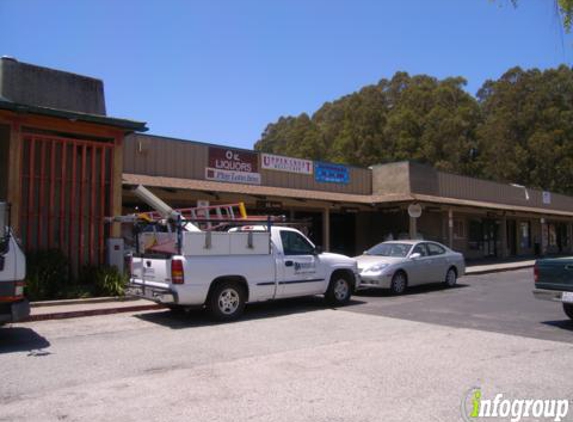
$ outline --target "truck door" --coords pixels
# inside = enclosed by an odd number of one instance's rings
[[[325,270],[324,266],[321,262],[320,255],[316,254],[313,246],[303,235],[296,231],[290,230],[280,230],[280,237],[283,252],[278,261],[279,265],[278,278],[278,292],[277,297],[292,297],[318,294],[324,292],[325,274]]]

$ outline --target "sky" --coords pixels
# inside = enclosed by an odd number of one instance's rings
[[[468,81],[466,89],[474,95],[485,80],[498,78],[510,67],[547,69],[563,63],[571,66],[573,59],[573,35],[564,34],[552,0],[521,0],[516,8],[507,0],[122,0],[0,0],[0,54],[14,57],[20,61],[104,79],[108,115],[148,122],[151,134],[252,149],[267,125],[282,116],[314,113],[324,102],[333,100],[401,71],[438,77],[461,76]]]

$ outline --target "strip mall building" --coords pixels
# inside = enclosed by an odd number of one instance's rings
[[[147,129],[145,123],[106,116],[102,81],[91,78],[22,63],[4,57],[0,61],[0,200],[12,203],[12,225],[27,250],[59,248],[68,256],[76,270],[84,265],[99,265],[105,262],[106,239],[120,236],[120,227],[106,225],[103,217],[145,208],[131,192],[131,187],[142,183],[174,207],[191,207],[201,203],[218,204],[244,202],[250,214],[284,214],[292,220],[305,221],[309,237],[324,249],[354,255],[382,240],[415,237],[439,241],[465,254],[468,259],[573,252],[573,197],[512,185],[498,183],[440,172],[428,166],[410,162],[401,162],[362,168],[277,156],[223,146],[143,134]]]

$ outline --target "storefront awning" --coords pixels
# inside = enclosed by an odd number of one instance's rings
[[[440,197],[428,195],[412,194],[413,199],[419,202],[425,203],[423,202],[446,205],[452,205],[472,207],[482,208],[505,211],[513,211],[546,215],[550,215],[568,217],[573,217],[573,212],[546,209],[534,207],[527,207],[510,205],[506,205],[488,202]]]
[[[275,187],[217,182],[212,181],[198,180],[131,174],[123,174],[123,185],[137,185],[141,184],[148,187],[156,187],[188,190],[250,195],[258,195],[282,198],[288,198],[334,202],[372,205],[377,203],[400,202],[411,202],[413,199],[411,195],[393,194],[372,196],[319,191],[303,190],[288,188]],[[375,197],[376,203],[371,202]]]
[[[504,211],[511,211],[568,217],[573,217],[573,212],[521,206],[507,205],[488,202],[441,197],[411,193],[405,194],[363,195],[297,189],[265,186],[236,184],[219,182],[133,174],[123,174],[123,185],[136,185],[141,184],[148,187],[166,188],[205,192],[268,196],[268,197],[287,198],[367,205],[381,205],[391,203],[408,203],[415,202],[457,206],[462,206]]]

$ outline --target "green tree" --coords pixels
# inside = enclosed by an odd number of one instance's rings
[[[518,67],[508,70],[498,81],[486,81],[478,93],[478,96],[484,119],[478,130],[479,149],[480,153],[479,162],[484,176],[495,180],[519,183],[564,193],[573,193],[573,72],[567,65],[558,68],[542,71],[536,69],[525,71]]]
[[[425,75],[410,77],[407,73],[397,72],[391,80],[382,79],[378,84],[364,87],[359,91],[325,104],[310,118],[305,114],[295,117],[282,117],[275,123],[268,125],[261,138],[254,146],[257,150],[366,166],[383,162],[412,159],[433,164],[442,169],[460,172],[471,172],[471,151],[475,146],[474,134],[479,118],[479,110],[476,100],[463,90],[465,82],[462,78],[449,78],[443,81]]]
[[[553,0],[554,6],[562,21],[563,26],[566,31],[570,32],[573,22],[573,0]],[[510,0],[514,7],[518,7],[519,0]]]
[[[573,195],[573,70],[565,65],[555,69],[541,71],[537,69],[526,70],[516,67],[509,70],[497,80],[489,80],[484,83],[475,98],[464,91],[465,79],[457,77],[440,79],[425,75],[412,76],[399,71],[389,80],[383,79],[377,84],[364,87],[359,91],[325,104],[310,117],[306,113],[296,117],[282,117],[268,126],[255,146],[257,150],[301,157],[367,166],[379,163],[403,160],[413,160],[431,165],[445,171],[511,183],[518,183]]]

